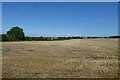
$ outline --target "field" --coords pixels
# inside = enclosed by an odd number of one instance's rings
[[[2,57],[3,59],[2,72],[2,76],[5,78],[51,78],[117,78],[118,76],[118,39],[74,39],[74,40],[54,41],[34,41],[8,42],[4,42],[2,43],[3,49],[2,47],[3,53]]]

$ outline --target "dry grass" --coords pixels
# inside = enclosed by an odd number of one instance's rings
[[[11,78],[15,77],[20,78],[34,78],[38,77],[43,78],[68,78],[116,78],[118,73],[118,39],[82,39],[78,40],[74,40],[56,41],[44,41],[18,42],[3,42],[3,63],[2,68],[3,66],[3,72],[2,76],[5,78]]]

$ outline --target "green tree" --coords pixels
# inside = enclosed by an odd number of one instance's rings
[[[8,41],[8,39],[6,35],[7,34],[2,34],[1,36],[1,40],[4,41]]]
[[[24,30],[20,28],[16,26],[16,27],[11,28],[8,32],[7,30],[7,34],[8,40],[12,41],[16,41],[25,40],[25,35],[23,31]]]

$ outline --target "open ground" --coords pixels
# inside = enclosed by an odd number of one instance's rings
[[[118,39],[72,39],[74,40],[55,41],[31,41],[11,42],[2,42],[2,57],[3,61],[2,62],[2,74],[3,78],[38,78],[36,77],[43,78],[117,78],[118,74]]]

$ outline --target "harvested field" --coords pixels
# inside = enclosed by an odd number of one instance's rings
[[[3,47],[3,57],[2,74],[3,78],[39,78],[37,77],[42,78],[117,78],[118,74],[118,39],[73,39],[75,40],[56,41],[37,41],[9,42],[4,42],[2,43]]]

